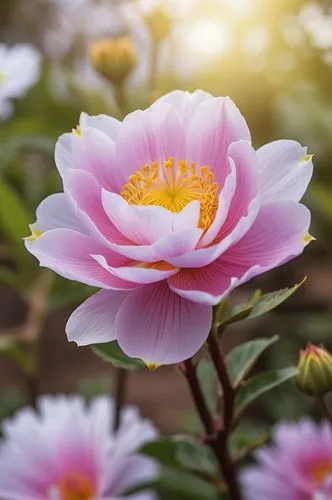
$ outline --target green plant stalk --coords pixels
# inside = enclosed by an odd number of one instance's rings
[[[186,378],[190,389],[193,400],[205,430],[206,434],[205,442],[210,446],[218,461],[222,475],[227,486],[231,500],[242,500],[240,489],[237,482],[234,466],[229,452],[228,443],[228,434],[223,427],[220,428],[219,424],[215,421],[206,403],[196,371],[196,367],[191,358],[180,365],[180,369]]]

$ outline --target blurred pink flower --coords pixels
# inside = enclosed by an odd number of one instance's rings
[[[26,239],[26,247],[45,266],[68,278],[104,289],[85,302],[73,313],[67,325],[68,338],[82,345],[106,342],[116,339],[127,355],[144,359],[147,363],[166,364],[177,363],[195,354],[207,338],[211,325],[212,305],[216,304],[235,287],[268,270],[276,267],[299,255],[309,240],[310,211],[299,202],[312,176],[312,162],[305,149],[295,141],[276,141],[254,151],[248,126],[237,108],[229,98],[216,98],[203,91],[192,93],[175,91],[157,100],[148,110],[131,112],[122,122],[104,115],[92,117],[82,113],[79,127],[71,133],[61,136],[56,146],[55,159],[63,180],[64,192],[47,197],[37,209],[37,222],[31,226],[32,236]]]
[[[122,492],[132,486],[155,479],[158,469],[154,461],[137,454],[137,449],[145,442],[155,439],[157,433],[151,423],[140,418],[136,409],[132,407],[125,407],[122,411],[120,427],[116,433],[111,433],[113,414],[113,404],[111,398],[99,397],[94,400],[89,408],[85,407],[82,397],[57,397],[41,397],[38,403],[39,415],[31,408],[21,409],[13,419],[5,422],[3,426],[4,437],[0,450],[0,498],[8,500],[72,500],[77,499],[114,500],[122,498]],[[154,492],[142,492],[127,497],[134,500],[156,500]]]
[[[260,448],[255,454],[258,464],[245,469],[242,476],[243,493],[246,500],[332,500],[332,430],[330,422],[325,422],[318,425],[310,419],[303,419],[298,423],[282,423],[276,426],[273,433],[273,445]]]

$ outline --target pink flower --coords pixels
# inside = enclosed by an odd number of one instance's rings
[[[163,97],[146,110],[131,113],[121,122],[104,115],[92,117],[82,113],[79,127],[71,133],[61,136],[56,146],[55,159],[63,180],[64,193],[52,195],[41,203],[37,210],[37,222],[32,227],[32,236],[26,240],[27,249],[45,266],[65,277],[102,288],[100,292],[85,302],[73,313],[67,325],[68,338],[82,345],[106,342],[116,339],[127,355],[159,364],[177,363],[195,354],[207,338],[211,325],[212,305],[216,304],[235,287],[268,270],[276,267],[299,255],[310,239],[308,232],[311,213],[299,201],[306,189],[312,174],[312,163],[304,148],[295,141],[275,141],[255,151],[252,146],[248,125],[230,98],[216,98],[202,91],[191,93],[176,91]]]
[[[332,500],[332,430],[331,425],[328,421],[317,426],[311,419],[303,419],[298,423],[283,423],[276,426],[273,433],[273,445],[262,448],[255,453],[258,464],[245,469],[242,476],[243,491],[246,500]]]
[[[137,450],[143,443],[156,438],[156,431],[151,423],[140,418],[136,409],[131,407],[123,408],[120,428],[115,434],[111,432],[113,416],[113,404],[110,398],[102,397],[96,398],[89,408],[85,407],[81,397],[41,397],[38,404],[39,414],[29,408],[22,409],[11,421],[6,421],[3,427],[4,437],[0,450],[0,498],[8,500],[92,500],[119,500],[122,496],[122,492],[132,486],[155,479],[158,472],[156,464],[148,458],[137,454]],[[142,492],[127,497],[134,500],[156,500],[153,492]]]

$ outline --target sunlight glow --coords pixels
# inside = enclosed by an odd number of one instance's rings
[[[231,43],[231,34],[227,26],[222,22],[209,18],[203,18],[198,20],[194,23],[188,26],[188,30],[184,36],[183,41],[187,50],[203,57],[213,57],[221,55],[227,51]]]
[[[245,15],[249,13],[253,5],[252,4],[252,0],[225,0],[225,2],[230,9],[235,14],[239,16],[241,16]]]

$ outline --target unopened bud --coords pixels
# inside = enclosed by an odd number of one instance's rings
[[[114,38],[106,38],[96,41],[91,45],[89,54],[91,62],[96,72],[97,72],[104,77],[117,86],[122,85],[123,83],[135,66],[137,61],[136,49],[130,37],[125,36]]]
[[[301,351],[298,365],[299,373],[296,378],[295,382],[299,390],[306,394],[314,396],[321,396],[331,391],[332,391],[332,355],[322,346],[317,346],[310,344],[305,350]]]
[[[161,3],[155,7],[155,8],[145,15],[145,23],[150,32],[151,36],[155,43],[158,43],[168,36],[171,30],[173,23],[173,19],[168,9]]]

